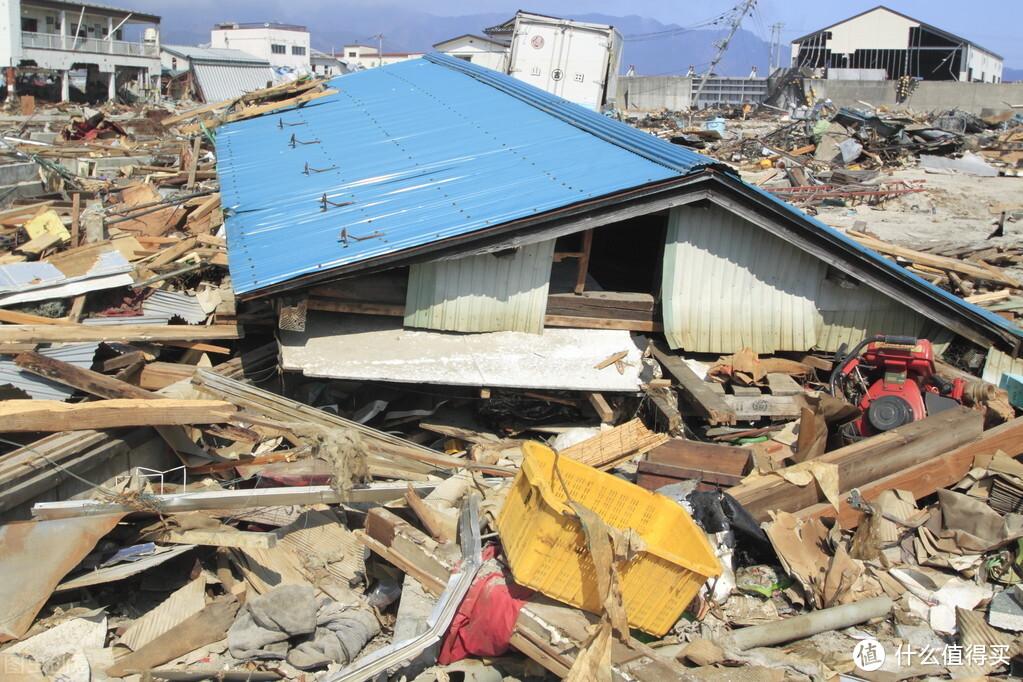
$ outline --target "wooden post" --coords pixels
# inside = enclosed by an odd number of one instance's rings
[[[588,266],[591,253],[593,233],[591,228],[582,233],[582,249],[579,261],[576,280],[574,288],[574,293],[579,294],[583,293],[585,289],[585,284],[588,272]]]
[[[75,249],[79,244],[80,221],[81,203],[81,197],[80,193],[74,193],[72,196],[71,233],[71,238],[70,247]]]

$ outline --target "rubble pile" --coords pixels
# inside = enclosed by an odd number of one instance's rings
[[[650,271],[684,264],[716,288],[715,321],[749,313],[740,276],[708,268],[680,248],[659,262],[623,263],[646,233],[631,222],[608,243],[591,228],[551,239],[540,334],[501,326],[476,349],[462,326],[486,316],[477,309],[447,326],[419,322],[412,301],[444,278],[443,265],[471,259],[481,273],[493,263],[510,279],[526,244],[495,242],[430,263],[388,263],[271,297],[247,296],[236,279],[259,258],[286,259],[291,245],[269,254],[237,239],[227,223],[249,216],[257,232],[276,229],[266,211],[236,201],[238,174],[221,140],[250,123],[285,150],[312,146],[327,159],[304,167],[302,181],[353,167],[330,168],[328,125],[317,130],[316,106],[337,100],[338,81],[305,79],[184,112],[111,106],[86,111],[38,107],[32,116],[0,116],[5,132],[0,244],[0,438],[0,666],[18,679],[472,680],[780,680],[1001,678],[1021,673],[1023,636],[1023,382],[1008,342],[1023,335],[1012,319],[1023,304],[1016,243],[895,245],[863,227],[846,231],[837,257],[819,272],[833,289],[815,309],[776,304],[797,321],[778,334],[817,333],[803,350],[764,350],[761,330],[729,336],[724,323],[681,343],[669,316],[690,302],[671,291],[646,294]],[[1019,120],[991,121],[950,112],[928,120],[842,110],[777,126],[776,111],[727,111],[762,131],[745,138],[663,112],[638,122],[666,139],[760,171],[765,196],[731,175],[724,179],[793,221],[806,219],[771,196],[808,211],[836,200],[883,209],[887,200],[925,191],[923,183],[889,178],[888,169],[912,163],[946,173],[980,166],[1012,175],[1021,155]],[[310,217],[295,215],[291,240],[314,238],[313,220],[343,209],[371,211],[371,201],[340,195],[382,181],[387,195],[408,192],[400,173],[374,166],[371,179],[345,176],[334,195],[301,189]],[[384,214],[329,226],[345,258],[367,240],[390,238]],[[333,335],[331,323],[353,330],[353,344],[318,357],[308,349]],[[691,208],[725,234],[711,190]],[[804,302],[816,298],[780,275],[754,272]],[[444,168],[417,164],[408,174],[417,188]],[[287,201],[285,158],[265,155]],[[416,155],[412,135],[387,141],[410,160]],[[912,309],[883,308],[865,282],[886,294]],[[437,205],[457,205],[470,190],[453,186]],[[537,358],[563,365],[564,377],[535,370]],[[457,364],[469,364],[484,380],[457,381]],[[1014,229],[1010,206],[1000,214],[998,239]],[[409,380],[403,372],[435,370],[441,378]],[[704,159],[699,173],[722,173],[716,162]],[[667,219],[657,238],[683,230]]]

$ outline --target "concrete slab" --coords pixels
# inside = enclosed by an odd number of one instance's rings
[[[1000,629],[1018,632],[1023,631],[1023,604],[1014,596],[1013,591],[1008,590],[994,595],[989,605],[988,618],[989,624]]]
[[[306,376],[356,380],[453,385],[614,392],[635,392],[640,390],[641,352],[627,330],[545,329],[542,335],[517,332],[501,332],[469,334],[403,329],[400,318],[309,311],[304,332],[280,331],[282,365],[284,369],[302,371]],[[600,361],[626,350],[622,375],[613,365],[600,370],[593,369]]]

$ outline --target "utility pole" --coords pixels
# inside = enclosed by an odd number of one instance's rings
[[[378,40],[378,66],[382,66],[382,41],[385,36],[381,33],[377,33],[372,37]]]
[[[741,7],[737,8],[733,15],[731,31],[725,39],[718,45],[719,49],[708,70],[702,79],[697,91],[692,101],[693,106],[698,107],[699,98],[710,76],[722,57],[730,41],[738,29],[744,17],[753,7],[756,3],[756,0],[744,0]]]
[[[777,53],[777,66],[780,67],[783,60],[781,56],[782,47],[781,36],[781,30],[785,25],[782,23],[775,23],[770,26],[772,31],[771,38],[772,42],[771,47],[771,58],[770,69],[771,73],[776,67],[776,61],[775,56]],[[777,52],[776,49],[776,39],[777,41]]]

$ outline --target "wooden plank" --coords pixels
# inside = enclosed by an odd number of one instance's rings
[[[59,318],[49,318],[6,309],[0,309],[0,322],[18,325],[50,325],[79,326],[75,323]]]
[[[160,362],[152,362],[143,367],[138,379],[139,386],[144,389],[152,391],[158,390],[182,380],[191,378],[195,370],[195,366],[176,363]]]
[[[678,438],[668,440],[650,451],[645,459],[650,462],[672,465],[702,471],[708,471],[738,476],[743,476],[749,473],[752,467],[753,458],[751,449],[715,443],[708,443]]]
[[[713,424],[733,424],[737,421],[734,409],[726,403],[723,397],[714,392],[708,385],[689,368],[682,359],[654,343],[650,348],[653,355],[660,363],[679,383],[679,390],[685,401],[692,405],[698,413]]]
[[[980,439],[922,462],[905,470],[856,486],[864,500],[872,503],[884,490],[904,490],[910,492],[916,500],[925,497],[942,488],[950,487],[963,479],[972,467],[975,457],[1001,451],[1013,457],[1023,454],[1023,416],[987,430]],[[846,495],[843,495],[837,512],[829,502],[809,506],[794,513],[801,518],[836,518],[844,529],[854,528],[863,520],[863,514],[850,508]]]
[[[605,470],[624,460],[640,455],[660,446],[670,439],[667,435],[654,433],[645,427],[641,420],[637,418],[560,451],[560,455],[572,460],[584,463],[595,468]]]
[[[659,322],[636,320],[588,317],[577,317],[558,315],[546,315],[544,319],[545,326],[591,329],[612,329],[649,332],[663,331],[663,324]]]
[[[438,523],[432,511],[423,501],[419,496],[411,484],[408,484],[408,490],[404,493],[404,498],[406,503],[423,525],[424,528],[433,539],[440,542],[446,542],[454,539],[447,536],[442,525]]]
[[[877,252],[903,258],[917,264],[937,268],[941,270],[955,272],[977,279],[996,282],[1017,289],[1021,287],[1020,283],[999,271],[986,268],[976,264],[894,245],[853,230],[849,230],[845,233],[861,244]]]
[[[232,350],[228,347],[192,341],[174,340],[162,339],[157,342],[159,345],[177,347],[209,353],[222,354],[230,354]]]
[[[30,217],[35,215],[42,210],[53,205],[55,201],[50,200],[22,206],[17,206],[4,210],[0,211],[0,221],[28,216]]]
[[[271,549],[276,546],[278,537],[274,532],[256,532],[221,529],[215,530],[207,530],[195,529],[182,531],[168,531],[160,535],[157,541],[162,543],[195,545],[249,549]]]
[[[171,246],[161,250],[158,255],[147,263],[147,267],[154,268],[173,262],[197,247],[197,241],[195,237],[190,237],[181,240]]]
[[[766,378],[771,395],[778,396],[792,396],[805,394],[804,388],[790,376],[786,374],[778,373],[767,373]]]
[[[155,341],[159,342],[182,341],[195,341],[243,338],[243,331],[240,326],[227,324],[206,326],[196,325],[84,325],[76,324],[72,326],[44,325],[4,326],[0,327],[0,344],[25,343],[54,343],[100,341]]]
[[[627,350],[615,354],[607,358],[594,366],[594,369],[603,369],[612,365],[626,358],[629,351]]]
[[[123,657],[105,671],[110,677],[122,677],[131,672],[143,673],[158,665],[165,663],[208,644],[221,640],[225,637],[228,629],[233,623],[240,606],[233,595],[226,595],[211,603],[198,613],[191,616],[135,651]]]
[[[78,429],[101,429],[131,426],[182,425],[215,423],[223,420],[222,413],[235,411],[233,404],[222,401],[212,400],[140,399],[115,399],[98,402],[71,404],[58,401],[17,399],[0,402],[0,432],[43,432],[66,431]]]
[[[188,176],[185,188],[190,189],[194,187],[196,180],[196,174],[198,169],[199,157],[199,153],[201,148],[202,136],[197,135],[193,140],[191,150],[191,154],[188,171]]]
[[[16,365],[27,371],[89,394],[105,398],[122,398],[150,400],[162,398],[158,395],[112,377],[31,351],[17,355],[14,359]]]
[[[725,486],[736,486],[743,480],[743,476],[703,470],[656,462],[640,461],[637,468],[637,484],[649,490],[654,490],[665,485],[694,479],[706,483]]]
[[[837,468],[839,491],[844,492],[916,465],[954,448],[973,442],[981,437],[983,417],[979,412],[960,406],[824,454],[813,461],[824,464],[834,464]],[[824,501],[816,485],[799,486],[788,482],[776,475],[768,475],[732,488],[729,492],[759,521],[768,520],[770,510],[794,512]]]
[[[757,421],[763,418],[784,419],[796,418],[800,416],[800,407],[791,396],[776,396],[763,394],[757,395],[729,395],[725,394],[722,398],[740,421]]]
[[[400,305],[357,302],[315,298],[309,298],[307,302],[307,309],[324,311],[404,317],[405,312],[404,304]]]
[[[71,235],[70,247],[74,248],[78,246],[80,242],[80,231],[81,199],[81,194],[77,192],[73,194],[72,200],[71,227],[70,231]]]
[[[597,392],[586,392],[585,395],[598,416],[602,422],[607,423],[612,422],[614,415],[614,411],[601,393]]]

